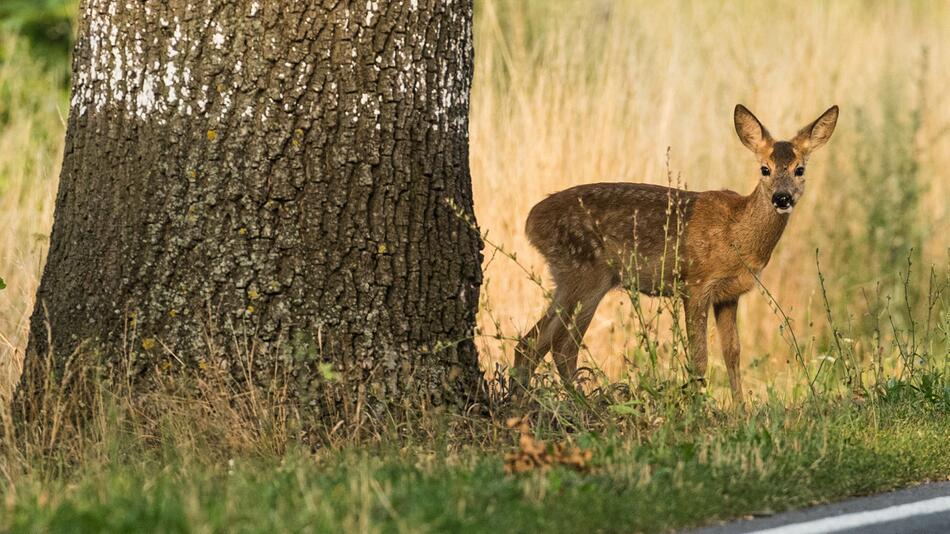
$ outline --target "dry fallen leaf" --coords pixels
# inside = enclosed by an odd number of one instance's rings
[[[505,455],[505,473],[510,474],[524,473],[533,470],[545,471],[554,465],[562,465],[580,471],[589,470],[592,451],[574,446],[568,446],[562,443],[555,443],[549,446],[544,442],[536,439],[531,435],[529,423],[523,418],[514,417],[506,420],[506,427],[519,431],[518,449]]]

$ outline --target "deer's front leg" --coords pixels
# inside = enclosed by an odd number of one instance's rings
[[[714,308],[723,356],[727,369],[731,388],[734,401],[738,404],[742,402],[742,389],[739,365],[740,357],[740,345],[737,327],[737,301],[715,303]]]
[[[685,312],[687,330],[688,348],[690,363],[688,370],[693,380],[704,381],[707,364],[707,326],[709,301],[696,292],[692,293],[684,298]]]

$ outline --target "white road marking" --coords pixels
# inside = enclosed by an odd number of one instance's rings
[[[914,516],[950,511],[950,495],[876,510],[858,512],[787,525],[774,528],[756,531],[749,534],[819,534],[830,533],[898,520]]]

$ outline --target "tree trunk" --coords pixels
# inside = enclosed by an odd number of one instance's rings
[[[101,366],[137,378],[171,370],[226,369],[242,375],[241,352],[253,345],[255,371],[263,376],[274,362],[294,363],[294,393],[299,405],[321,414],[420,394],[434,405],[457,401],[480,377],[472,336],[480,282],[481,239],[474,223],[468,156],[468,107],[473,61],[471,0],[338,1],[84,0],[73,66],[73,88],[65,154],[48,259],[37,296],[23,384],[35,390],[41,382],[40,363],[49,357],[60,372],[74,350],[92,354]],[[343,388],[328,396],[325,386],[331,378]]]

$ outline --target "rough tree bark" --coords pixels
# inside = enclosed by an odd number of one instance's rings
[[[456,401],[460,390],[470,390],[480,377],[472,336],[480,282],[481,236],[460,214],[474,221],[468,160],[468,108],[473,56],[471,0],[338,1],[198,0],[87,0],[82,3],[66,147],[48,259],[37,297],[23,381],[38,386],[37,363],[51,357],[58,368],[79,345],[107,368],[120,364],[135,378],[168,369],[238,368],[234,339],[256,344],[261,370],[274,358],[295,363],[297,400],[319,412],[342,402],[375,402],[421,393],[434,404]],[[339,375],[354,395],[328,398],[321,390],[327,374]]]

